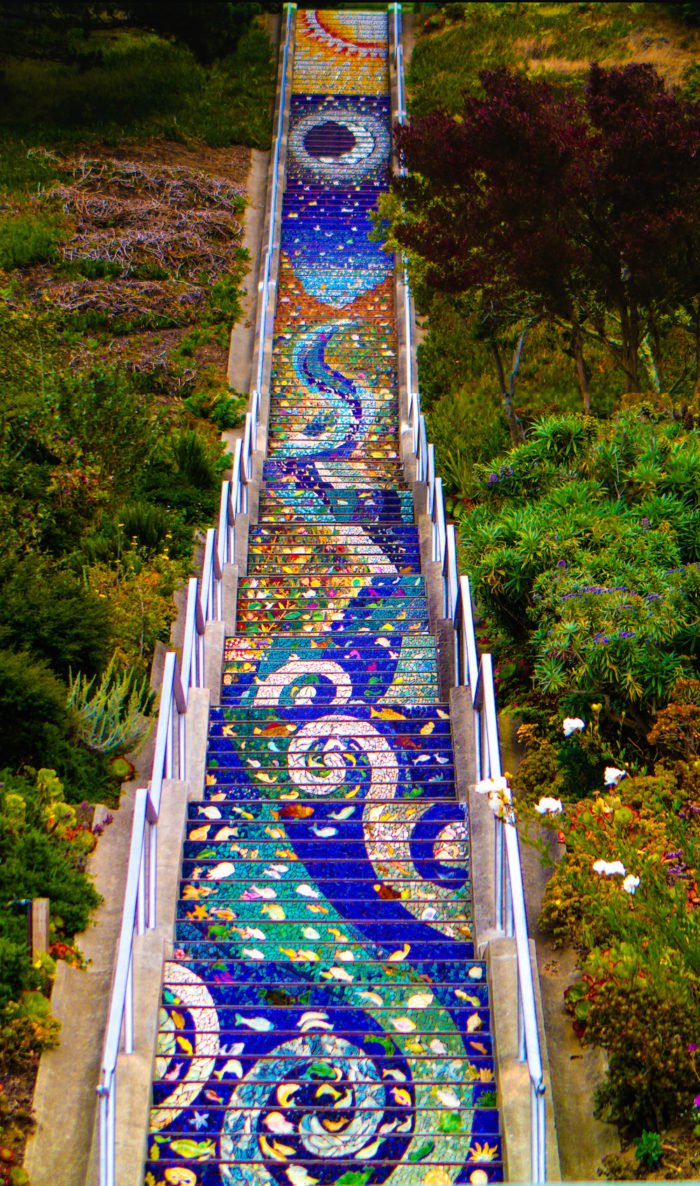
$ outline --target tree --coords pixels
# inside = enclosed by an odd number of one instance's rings
[[[697,238],[700,213],[700,117],[696,105],[668,91],[651,67],[635,65],[613,70],[592,69],[586,94],[579,96],[504,69],[481,73],[482,95],[465,94],[462,112],[456,118],[440,109],[397,129],[398,148],[408,172],[394,183],[404,209],[392,228],[398,243],[424,262],[426,283],[450,293],[476,292],[500,317],[516,303],[527,309],[527,319],[545,317],[565,332],[586,411],[590,405],[584,350],[585,339],[593,335],[613,353],[629,392],[640,388],[640,349],[645,339],[659,370],[662,316],[683,308],[682,322],[696,324],[699,284]]]
[[[232,3],[225,0],[123,0],[103,0],[99,4],[82,0],[63,0],[60,4],[52,0],[0,0],[0,26],[3,30],[3,53],[19,57],[43,58],[86,66],[101,61],[100,48],[90,46],[90,33],[100,29],[135,27],[180,41],[187,45],[201,62],[207,63],[234,50],[241,34],[254,16],[267,7],[259,3]]]
[[[700,111],[697,104],[667,90],[663,81],[649,65],[635,65],[607,70],[592,66],[585,101],[594,139],[586,230],[594,283],[603,301],[619,317],[621,345],[618,357],[629,381],[628,390],[638,389],[640,346],[646,344],[658,376],[659,390],[663,385],[660,319],[667,315],[691,329],[695,345],[694,382],[700,384]]]

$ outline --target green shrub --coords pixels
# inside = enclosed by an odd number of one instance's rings
[[[700,645],[698,630],[700,573],[690,561],[700,456],[693,434],[684,434],[675,422],[652,424],[641,411],[627,411],[608,424],[581,417],[556,417],[535,425],[527,442],[497,463],[480,467],[482,504],[462,521],[462,540],[478,599],[531,670],[535,689],[552,700],[579,696],[579,705],[603,700],[607,718],[620,719],[643,740],[652,712],[665,703],[678,676],[695,672]],[[651,484],[666,492],[661,496],[647,494]]]
[[[171,438],[170,451],[177,473],[189,484],[199,491],[212,488],[218,482],[218,474],[211,452],[200,435],[195,430],[183,430]]]
[[[94,845],[94,838],[87,829],[64,827],[61,822],[69,810],[61,801],[65,789],[52,771],[41,771],[34,782],[4,769],[0,781],[0,1009],[25,989],[38,986],[37,974],[28,961],[26,913],[20,904],[21,900],[42,897],[50,898],[52,935],[68,939],[87,926],[90,912],[100,900],[92,883],[83,870],[87,848],[82,839],[86,835]],[[15,1017],[32,1015],[36,1020],[36,1009],[16,1012]],[[6,1045],[0,1037],[0,1046]]]
[[[21,934],[16,938],[10,938],[0,932],[0,1012],[21,991],[25,988],[30,978],[27,941],[27,928],[26,917],[23,913],[17,929]],[[0,917],[0,929],[3,921]],[[20,937],[23,930],[24,936]]]
[[[51,671],[45,661],[34,658],[29,653],[0,650],[0,765],[16,765],[40,756],[45,745],[56,736],[65,736],[68,725],[65,687]]]
[[[81,128],[100,123],[122,127],[151,118],[167,116],[181,108],[201,84],[204,73],[187,50],[145,35],[140,38],[124,37],[116,39],[111,48],[106,43],[103,61],[85,69],[63,63],[25,59],[5,59],[5,91],[7,99],[4,112],[4,123],[15,128],[40,128],[46,140],[55,139],[55,128]]]
[[[69,573],[53,567],[37,554],[6,562],[0,572],[0,646],[19,645],[50,664],[54,670],[65,677],[70,669],[83,671],[89,675],[101,670],[107,658],[110,632],[108,607],[77,579]]]
[[[37,1064],[40,1055],[46,1050],[54,1048],[59,1044],[60,1022],[51,1016],[49,1000],[39,992],[23,992],[21,999],[7,1004],[0,1030],[0,1065],[3,1075],[21,1074]],[[29,1177],[13,1179],[10,1175],[9,1186],[20,1185],[29,1186]]]
[[[611,979],[601,984],[597,990],[597,1005],[591,1012],[586,1032],[586,1043],[602,1045],[608,1055],[608,1068],[605,1081],[596,1091],[596,1115],[606,1122],[614,1123],[633,1133],[647,1128],[662,1129],[686,1112],[690,1103],[688,1086],[694,1079],[693,1065],[687,1049],[696,1035],[700,1016],[697,1004],[690,1011],[678,1000],[671,986],[665,992],[636,978],[631,980]]]
[[[225,323],[228,328],[241,316],[240,289],[240,283],[248,253],[237,248],[236,254],[239,259],[239,267],[230,274],[222,277],[212,285],[210,296],[214,319]]]
[[[184,402],[185,406],[192,415],[201,418],[208,419],[217,426],[220,432],[239,426],[245,413],[248,397],[237,393],[230,395],[225,392],[214,395],[208,392],[199,391],[192,394]]]
[[[275,87],[275,69],[270,40],[262,28],[253,26],[244,32],[233,54],[207,67],[199,64],[189,49],[145,32],[128,30],[92,35],[90,42],[98,60],[70,63],[5,56],[2,125],[35,143],[78,142],[96,133],[110,144],[126,136],[163,135],[175,140],[192,139],[219,146],[244,143],[262,149],[269,148]],[[18,163],[12,171],[33,178],[35,172]]]
[[[188,133],[214,146],[224,146],[241,143],[263,150],[269,148],[271,140],[272,111],[275,92],[275,69],[270,40],[262,28],[252,26],[242,36],[234,54],[213,65],[207,73],[206,82],[190,100],[187,109],[179,117],[179,124]]]
[[[121,530],[125,541],[135,540],[142,548],[155,551],[163,544],[168,534],[171,525],[169,516],[162,507],[140,500],[136,500],[123,507],[120,512]]]
[[[67,803],[78,804],[85,801],[115,806],[119,805],[119,786],[110,772],[107,760],[101,755],[91,752],[77,742],[72,735],[64,736],[52,730],[36,760],[55,769],[64,784],[64,796]]]
[[[76,442],[82,467],[91,464],[97,467],[103,490],[113,496],[129,493],[139,472],[150,454],[159,446],[163,431],[154,402],[138,390],[124,368],[96,364],[86,369],[57,375],[57,390],[55,400],[55,413],[60,420],[63,434]]]
[[[12,216],[0,218],[0,269],[9,270],[40,263],[53,262],[57,256],[57,245],[62,236],[61,224],[58,218],[46,214],[22,212]]]
[[[658,1133],[644,1130],[635,1145],[635,1158],[644,1169],[654,1169],[660,1164],[663,1154],[661,1138]]]
[[[695,1090],[695,1051],[700,1022],[700,917],[698,912],[697,877],[700,864],[700,834],[695,811],[700,784],[700,763],[682,759],[667,768],[658,766],[654,775],[626,777],[602,794],[602,771],[593,797],[566,804],[553,822],[565,842],[564,854],[547,885],[541,922],[557,939],[573,944],[579,954],[581,977],[567,992],[567,1005],[577,1034],[585,1044],[600,1045],[607,1053],[607,1074],[596,1093],[597,1115],[635,1135],[648,1128],[657,1131],[687,1115]],[[681,725],[681,753],[696,730],[696,710],[678,715],[686,697],[698,694],[688,681],[677,690],[678,701],[659,715],[658,732],[677,751]],[[576,736],[584,738],[590,725]]]

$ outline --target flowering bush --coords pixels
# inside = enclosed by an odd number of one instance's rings
[[[481,503],[461,522],[461,539],[477,598],[501,634],[500,655],[525,663],[532,672],[532,696],[558,707],[565,699],[567,721],[588,720],[591,700],[601,702],[603,734],[618,730],[638,744],[643,741],[655,711],[667,702],[676,679],[695,676],[700,635],[700,589],[697,479],[700,451],[696,438],[672,421],[652,424],[641,409],[625,409],[613,421],[597,423],[583,417],[554,417],[535,426],[527,443],[511,451],[493,483],[491,470],[483,469]],[[574,740],[577,726],[567,727],[565,737]]]
[[[597,1093],[597,1115],[637,1134],[645,1127],[661,1128],[688,1113],[700,1080],[695,1064],[694,1043],[700,1031],[700,905],[696,879],[700,861],[700,806],[696,806],[700,789],[700,762],[692,773],[681,763],[658,769],[655,775],[611,779],[607,791],[569,806],[556,822],[567,848],[546,889],[541,922],[559,939],[572,942],[580,953],[582,976],[567,992],[567,1006],[581,1041],[602,1046],[609,1057],[606,1078]]]
[[[25,899],[48,896],[51,900],[51,938],[54,945],[65,944],[65,955],[72,961],[76,956],[71,941],[74,934],[86,927],[91,909],[101,900],[85,871],[87,856],[96,842],[90,825],[82,819],[80,810],[63,801],[64,787],[53,770],[40,770],[33,780],[3,772],[0,796],[0,1021],[3,1008],[25,989],[45,989],[51,977],[52,959],[32,965],[27,961]],[[63,953],[62,946],[53,946],[53,954],[60,957]]]

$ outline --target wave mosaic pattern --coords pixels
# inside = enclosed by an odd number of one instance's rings
[[[303,11],[298,16],[288,175],[283,211],[282,264],[273,360],[270,442],[259,521],[250,531],[248,576],[239,581],[237,637],[227,639],[222,706],[212,711],[205,797],[189,806],[174,957],[165,969],[146,1173],[147,1186],[255,1183],[264,1186],[482,1185],[503,1178],[485,966],[473,955],[467,827],[455,800],[449,713],[438,697],[435,644],[430,632],[411,497],[399,469],[396,348],[390,259],[369,239],[371,211],[388,180],[390,149],[386,16]]]

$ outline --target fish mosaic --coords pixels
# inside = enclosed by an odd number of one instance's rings
[[[448,704],[440,703],[435,640],[430,631],[413,504],[399,461],[397,358],[392,259],[371,236],[375,206],[389,179],[391,148],[387,15],[306,10],[297,11],[286,186],[282,208],[280,274],[273,344],[269,443],[257,522],[250,526],[247,573],[239,578],[235,636],[226,640],[220,706],[211,710],[205,788],[188,807],[173,949],[164,969],[145,1174],[146,1186],[453,1186],[501,1181],[504,1173],[486,968],[473,947],[469,824],[456,798]]]

